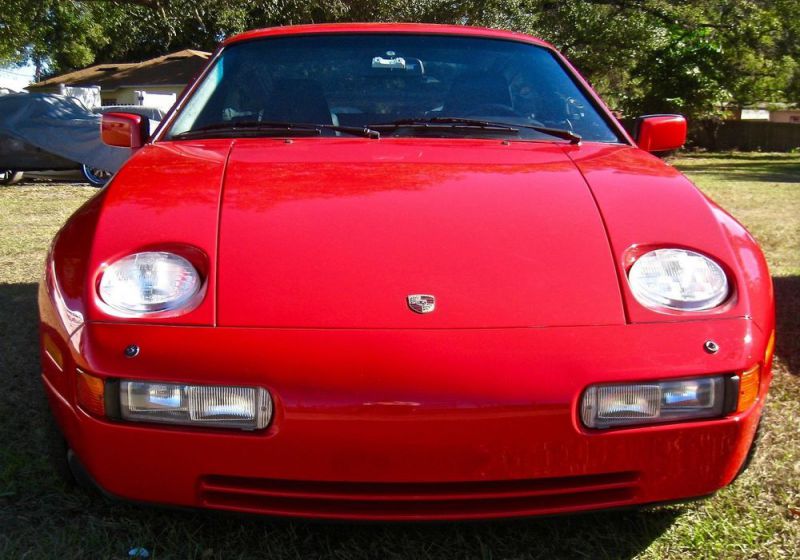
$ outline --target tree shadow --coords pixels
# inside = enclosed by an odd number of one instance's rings
[[[755,181],[762,182],[795,183],[800,189],[800,159],[793,159],[777,156],[739,157],[727,155],[719,157],[723,154],[704,154],[700,156],[685,156],[676,161],[676,167],[693,175],[704,174],[709,174],[725,176],[726,180],[737,181]],[[702,163],[696,161],[702,159]]]
[[[196,521],[203,529],[202,534],[210,539],[209,544],[229,538],[232,532],[246,543],[246,549],[256,549],[267,535],[276,549],[290,549],[293,556],[305,558],[324,556],[347,558],[447,559],[458,558],[604,558],[625,560],[636,557],[667,530],[681,513],[680,508],[673,507],[641,512],[627,511],[521,520],[460,523],[407,523],[403,524],[365,523],[348,524],[247,519],[216,514],[202,514]]]
[[[800,276],[773,277],[773,281],[776,303],[776,341],[775,352],[787,366],[791,374],[800,376]]]
[[[38,324],[37,301],[37,284],[0,284],[0,383],[4,389],[0,393],[0,416],[6,421],[10,415],[5,406],[13,407],[22,398],[34,397],[41,393],[39,384]]]
[[[21,539],[16,545],[18,549],[39,549],[36,534],[43,530],[57,541],[76,540],[90,542],[101,534],[106,547],[125,552],[131,544],[140,544],[167,556],[189,555],[185,539],[191,535],[191,547],[203,558],[225,558],[235,542],[235,556],[262,556],[268,549],[270,558],[315,558],[319,557],[425,559],[476,558],[633,558],[665,532],[683,511],[678,507],[665,507],[644,511],[620,511],[551,518],[487,522],[453,523],[360,524],[287,521],[212,512],[173,511],[110,501],[62,486],[46,459],[49,442],[46,434],[49,412],[39,378],[37,288],[35,284],[0,285],[0,382],[4,388],[0,395],[0,465],[0,535],[0,539]],[[42,523],[32,530],[30,519],[38,519]],[[122,519],[124,523],[109,523],[109,519]]]
[[[719,152],[685,152],[680,155],[687,159],[705,159],[725,161],[735,160],[738,161],[774,161],[785,162],[793,160],[798,157],[788,153],[767,153],[751,152],[721,151]]]

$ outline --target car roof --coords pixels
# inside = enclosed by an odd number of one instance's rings
[[[223,46],[239,42],[258,38],[295,35],[346,33],[394,33],[448,35],[467,37],[479,37],[511,40],[554,48],[548,43],[540,39],[518,32],[467,26],[454,25],[400,23],[345,23],[343,24],[318,24],[275,27],[253,30],[242,33],[229,38],[223,42]]]

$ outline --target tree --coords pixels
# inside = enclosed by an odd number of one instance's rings
[[[77,2],[60,2],[56,0],[0,0],[0,63],[34,61],[39,69],[46,64],[53,68],[77,68],[89,64],[95,59],[97,51],[109,42],[103,24],[99,22]]]
[[[800,3],[796,0],[339,0],[83,0],[0,0],[0,62],[33,60],[56,74],[96,62],[137,61],[185,48],[211,50],[221,39],[247,29],[276,25],[346,21],[416,21],[478,25],[519,30],[543,37],[564,52],[613,106],[630,114],[659,111],[678,111],[693,117],[723,114],[727,106],[763,101],[796,101],[800,95]]]

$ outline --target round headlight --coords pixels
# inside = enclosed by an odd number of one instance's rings
[[[189,305],[201,289],[201,282],[197,271],[189,261],[178,255],[166,252],[141,252],[126,256],[110,264],[104,271],[98,287],[99,295],[103,302],[119,312],[136,314],[176,310]]]
[[[639,302],[648,307],[655,308],[664,307],[677,310],[694,311],[710,309],[719,305],[728,297],[729,291],[727,278],[722,268],[714,261],[696,252],[683,249],[657,249],[644,254],[635,261],[628,274],[629,283],[633,294]]]

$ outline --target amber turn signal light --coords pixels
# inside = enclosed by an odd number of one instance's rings
[[[758,397],[760,382],[760,364],[759,364],[742,373],[740,377],[738,403],[736,411],[741,412],[746,410],[755,403]]]
[[[775,341],[776,331],[773,329],[767,344],[765,351],[764,364],[768,365],[772,363],[773,353],[774,355]]]
[[[78,371],[77,376],[77,380],[76,395],[78,404],[86,411],[94,415],[101,416],[105,416],[105,406],[104,383],[103,379],[90,375],[84,372]]]

